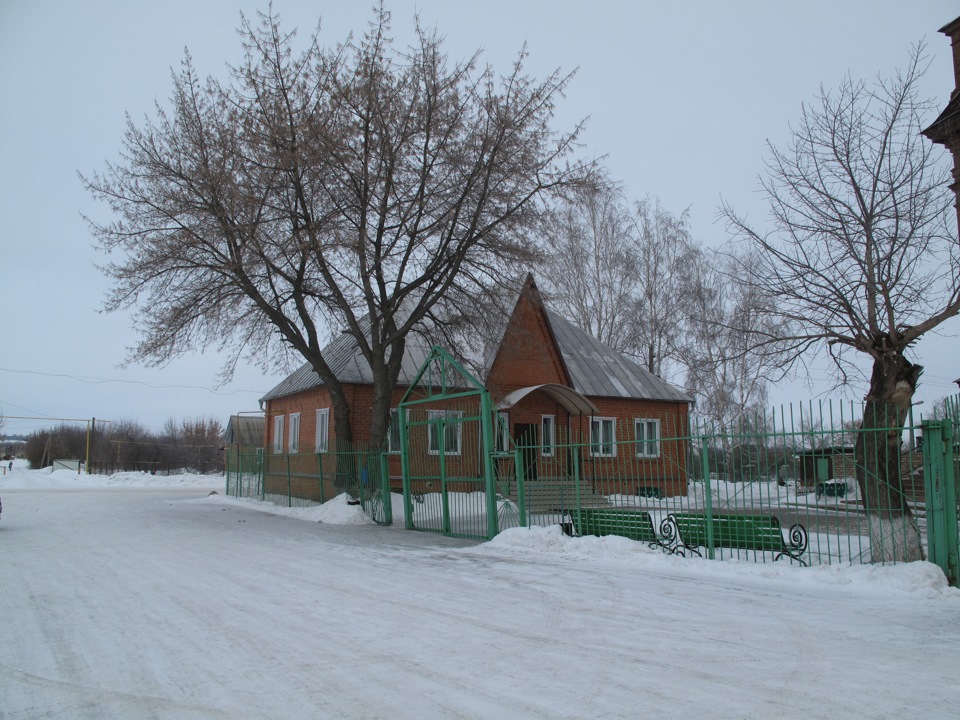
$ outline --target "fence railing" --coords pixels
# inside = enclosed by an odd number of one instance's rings
[[[786,558],[808,565],[894,561],[932,555],[927,525],[930,472],[924,468],[930,425],[910,417],[904,426],[863,428],[856,404],[823,404],[786,408],[727,427],[703,421],[661,422],[661,436],[597,441],[552,437],[550,447],[529,445],[502,449],[495,456],[497,531],[517,526],[558,525],[571,534],[625,534],[672,551],[712,558],[770,562]],[[228,461],[227,493],[293,505],[320,503],[346,491],[378,522],[400,521],[400,513],[416,514],[416,527],[455,534],[485,527],[488,505],[484,504],[480,457],[461,438],[455,464],[436,472],[446,455],[426,451],[408,453],[410,497],[405,499],[398,454],[349,447],[319,454],[269,455]],[[937,456],[948,466],[950,483],[960,476],[960,402],[945,405],[957,411],[947,418],[950,454]],[[944,536],[942,521],[935,528]],[[956,505],[955,494],[945,500]]]

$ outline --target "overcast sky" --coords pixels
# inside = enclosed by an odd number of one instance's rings
[[[227,417],[232,413],[258,409],[258,398],[282,378],[240,366],[233,382],[217,390],[215,380],[224,359],[211,351],[175,361],[163,368],[122,367],[126,348],[136,341],[128,313],[99,313],[107,285],[95,264],[103,261],[80,214],[104,215],[82,187],[77,172],[90,174],[117,157],[127,112],[138,122],[170,97],[170,74],[188,48],[200,73],[224,76],[225,65],[242,57],[236,29],[242,11],[250,17],[267,3],[226,0],[103,1],[0,0],[0,299],[0,410],[7,418],[6,433],[26,432],[53,423],[13,417],[134,419],[157,431],[168,418]],[[413,13],[445,35],[451,56],[461,58],[482,47],[493,66],[506,70],[523,44],[529,45],[529,68],[540,77],[557,67],[579,70],[555,119],[561,130],[589,116],[584,140],[590,154],[605,155],[613,176],[624,180],[632,197],[656,194],[667,209],[678,213],[689,206],[694,236],[705,245],[721,245],[727,238],[715,215],[721,195],[762,225],[766,212],[756,193],[767,140],[781,144],[803,101],[814,99],[820,85],[834,86],[847,71],[855,77],[887,76],[906,61],[911,44],[925,39],[932,65],[924,81],[923,92],[944,106],[954,85],[949,40],[936,31],[959,14],[955,0],[756,2],[620,2],[393,0],[394,34],[401,42],[411,36]],[[322,17],[322,39],[332,44],[365,27],[373,2],[275,0],[274,7],[288,26],[306,37]],[[915,358],[926,367],[917,399],[928,403],[958,389],[950,381],[960,375],[960,320],[953,319],[937,338],[920,341]],[[775,403],[831,396],[825,372],[815,371],[812,391],[795,382],[777,389],[770,398]]]

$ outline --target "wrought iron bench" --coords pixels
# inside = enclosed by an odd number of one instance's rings
[[[570,514],[573,519],[573,527],[580,536],[589,535],[600,536],[615,535],[642,542],[646,542],[651,546],[673,552],[675,548],[656,531],[650,512],[625,508],[604,508],[582,507],[576,510],[571,510]]]
[[[712,541],[714,547],[776,552],[775,561],[785,556],[804,565],[808,564],[801,557],[807,549],[808,537],[806,529],[799,523],[792,525],[785,541],[778,517],[769,515],[714,514],[712,518]],[[680,552],[684,549],[701,554],[699,548],[708,546],[707,519],[704,513],[671,513],[664,521],[661,528],[661,541],[670,545]]]

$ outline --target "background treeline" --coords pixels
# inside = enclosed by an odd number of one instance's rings
[[[220,421],[211,418],[177,421],[170,418],[159,433],[147,429],[135,421],[123,420],[110,423],[97,423],[88,434],[88,427],[62,424],[51,429],[37,431],[28,437],[24,454],[33,470],[51,466],[54,460],[73,459],[86,460],[89,446],[90,469],[92,473],[107,474],[122,471],[142,471],[164,474],[186,472],[219,473],[224,471],[222,446],[224,430]]]

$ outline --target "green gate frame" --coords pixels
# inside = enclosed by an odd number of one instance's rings
[[[925,494],[928,549],[928,560],[941,568],[952,586],[960,586],[960,542],[958,538],[957,483],[954,442],[955,434],[960,424],[950,419],[936,421],[926,421],[922,422]]]
[[[407,410],[412,407],[445,400],[475,396],[479,397],[481,426],[487,526],[486,539],[491,540],[498,532],[497,502],[493,458],[493,405],[487,388],[440,346],[434,346],[398,405],[399,432],[406,530],[414,529],[410,476],[410,465]],[[410,399],[411,394],[418,386],[430,389],[427,396]],[[446,482],[441,482],[444,515],[448,514]],[[445,481],[445,469],[442,453],[440,457],[441,478]],[[444,534],[449,534],[449,517],[444,517]],[[455,384],[455,378],[462,378],[466,383]],[[439,387],[440,394],[433,393]],[[425,383],[420,382],[426,377]]]

